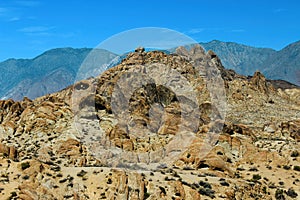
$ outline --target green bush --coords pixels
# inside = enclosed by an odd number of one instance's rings
[[[24,170],[30,167],[30,163],[28,162],[23,162],[25,163],[21,163],[21,169]]]
[[[296,171],[300,171],[300,166],[294,166],[294,170]]]
[[[284,193],[285,192],[281,189],[277,189],[275,193],[275,196],[276,200],[285,200]]]
[[[144,199],[146,199],[150,197],[151,196],[150,193],[146,192],[144,195]]]
[[[286,193],[287,195],[293,198],[296,198],[298,195],[293,188],[289,188],[287,192]]]
[[[14,198],[17,197],[17,193],[13,191],[12,193],[11,191],[11,195],[12,196],[8,197],[8,200],[16,199]]]
[[[257,181],[261,179],[261,176],[258,174],[254,174],[252,178],[252,181]]]
[[[286,165],[285,166],[284,164],[283,169],[288,170],[290,169],[290,166]]]
[[[291,157],[298,157],[299,156],[299,152],[295,150],[295,152],[294,150],[291,154]]]

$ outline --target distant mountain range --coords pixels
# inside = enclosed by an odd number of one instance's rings
[[[100,72],[87,66],[83,72],[80,67],[85,58],[89,55],[92,50],[91,48],[82,48],[78,49],[70,48],[60,48],[50,50],[32,59],[9,59],[0,63],[0,99],[5,99],[12,98],[16,100],[21,100],[25,96],[33,99],[40,96],[58,91],[74,83],[76,76],[82,78],[86,78]],[[258,48],[231,42],[224,42],[215,40],[207,43],[199,43],[207,50],[213,50],[220,58],[225,68],[233,69],[238,73],[245,75],[253,75],[255,71],[259,70],[270,79],[279,79],[288,81],[294,84],[300,85],[300,41],[291,44],[279,51],[268,48]],[[112,66],[106,64],[118,55],[102,49],[97,49],[97,51],[93,51],[98,66],[104,68]]]
[[[263,64],[261,68],[261,71],[268,77],[274,79],[279,79],[286,80],[290,82],[295,84],[300,85],[300,41],[299,41],[289,45],[272,56],[267,59]]]
[[[0,98],[5,99],[12,98],[16,100],[21,100],[25,96],[26,96],[32,99],[50,93],[56,92],[74,83],[75,78],[79,75],[78,71],[82,63],[92,50],[91,48],[82,48],[78,49],[68,48],[59,48],[50,50],[32,59],[9,59],[0,63],[0,71],[1,69],[0,78]],[[98,62],[99,66],[108,62],[117,55],[107,51],[99,49],[98,51],[92,51],[98,55]],[[84,77],[81,73],[82,78],[86,78],[91,75],[87,72]]]
[[[285,80],[294,84],[300,85],[300,41],[291,44],[281,50],[277,51],[269,48],[259,48],[253,47],[231,42],[224,42],[215,40],[207,43],[199,43],[207,50],[212,49],[221,59],[223,65],[227,68],[235,70],[237,73],[245,75],[253,75],[256,70],[258,70],[263,73],[266,77],[270,79],[281,80]]]
[[[224,42],[215,40],[207,43],[199,43],[207,50],[213,50],[221,59],[222,63],[225,67],[233,70],[240,74],[247,75],[253,75],[256,70],[263,71],[262,68],[267,59],[277,54],[275,50],[268,48],[257,48],[236,43],[230,42]]]

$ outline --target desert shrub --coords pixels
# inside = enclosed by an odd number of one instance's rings
[[[261,179],[261,176],[258,174],[254,174],[252,178],[252,181],[257,181]]]
[[[276,200],[285,200],[284,193],[285,192],[281,189],[277,189],[275,193],[275,196]]]
[[[25,180],[28,180],[30,177],[27,175],[23,176],[24,181]]]
[[[16,199],[14,198],[17,197],[17,193],[14,191],[9,194],[11,194],[9,198],[8,196],[8,200]]]
[[[300,166],[294,166],[294,170],[296,171],[300,171]]]
[[[28,162],[23,162],[25,163],[21,163],[21,169],[24,170],[30,167],[30,163]]]
[[[86,175],[88,173],[86,171],[82,170],[81,171],[77,173],[78,178],[79,177],[82,177]]]
[[[290,169],[290,166],[286,165],[285,166],[284,164],[283,169],[288,170]]]
[[[146,192],[144,195],[144,199],[146,199],[150,197],[150,193]]]
[[[295,152],[294,150],[291,154],[291,157],[298,157],[299,156],[299,152],[295,150]]]
[[[287,195],[293,198],[296,198],[298,195],[293,188],[289,188],[287,192],[286,193]]]
[[[208,196],[211,198],[215,198],[215,191],[209,188],[200,188],[198,192],[203,195]]]

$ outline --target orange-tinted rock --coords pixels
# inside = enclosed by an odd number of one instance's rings
[[[3,145],[0,141],[0,153],[2,154],[9,155],[9,147],[7,147],[4,143]]]
[[[9,158],[13,160],[17,158],[18,154],[18,153],[17,149],[13,146],[10,146],[9,149]]]
[[[101,76],[82,81],[59,92],[40,97],[32,101],[26,98],[19,102],[11,100],[0,101],[0,130],[1,134],[0,153],[6,157],[0,158],[2,187],[19,188],[17,195],[22,199],[62,199],[66,198],[114,199],[191,199],[210,198],[203,194],[203,187],[198,184],[200,180],[209,183],[215,192],[216,198],[241,199],[250,199],[254,197],[265,199],[274,197],[276,191],[269,187],[273,182],[285,191],[292,186],[298,191],[297,183],[293,177],[297,177],[297,171],[288,168],[298,165],[297,153],[300,127],[299,114],[299,92],[297,88],[292,91],[282,91],[277,93],[261,73],[257,72],[252,78],[239,75],[233,71],[224,69],[217,55],[211,51],[206,53],[202,47],[196,47],[189,51],[180,47],[175,54],[166,54],[162,52],[149,52],[139,49],[129,54],[119,65],[104,72]],[[177,91],[153,82],[131,90],[137,83],[134,78],[129,82],[119,82],[120,78],[129,74],[142,74],[147,72],[154,62],[178,72],[174,79],[176,87],[181,85],[176,78],[183,77],[193,88],[190,92],[195,95],[196,100],[190,101],[177,94]],[[211,67],[217,68],[224,81],[227,105],[224,128],[219,135],[217,127],[223,127],[223,119],[218,118],[224,110],[214,103],[215,97],[208,88],[206,71]],[[116,99],[120,101],[120,109],[115,109],[116,104],[111,103],[113,93],[123,85],[127,86]],[[166,69],[156,66],[153,74],[144,80],[151,81],[157,73],[159,79]],[[126,163],[121,163],[121,160],[130,160],[130,170],[112,170],[110,166],[127,167]],[[199,107],[200,114],[186,119],[182,116]],[[168,155],[176,155],[174,160],[159,163]],[[96,142],[95,146],[87,144],[84,136]],[[30,162],[30,167],[22,169],[22,162]],[[258,173],[262,178],[257,181],[251,179]],[[204,146],[207,139],[214,141],[210,146]],[[109,159],[114,156],[121,158],[114,163]],[[158,168],[152,172],[146,169],[152,165]],[[193,61],[201,65],[198,69],[189,61]],[[229,186],[219,184],[222,177]],[[183,135],[182,129],[194,137]],[[80,176],[81,169],[88,175]],[[224,86],[218,83],[216,91]],[[80,92],[78,96],[71,96],[75,92]],[[99,152],[96,146],[105,149]],[[284,184],[279,186],[279,177]],[[21,162],[11,162],[16,158]],[[124,98],[131,92],[128,99]],[[74,109],[73,104],[79,104]],[[128,109],[127,113],[121,109]],[[214,135],[209,134],[215,131]]]

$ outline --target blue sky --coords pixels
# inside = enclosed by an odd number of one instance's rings
[[[168,1],[156,0],[146,1],[138,0],[119,1],[113,0],[108,1],[70,0],[0,0],[0,61],[10,58],[32,58],[49,49],[61,47],[94,47],[104,40],[113,35],[130,29],[144,27],[159,27],[172,29],[185,34],[200,42],[205,42],[213,40],[231,41],[258,47],[269,47],[279,50],[290,43],[300,40],[300,3],[296,0],[274,1],[264,0],[243,1],[217,0],[212,1],[190,0],[176,0]]]

